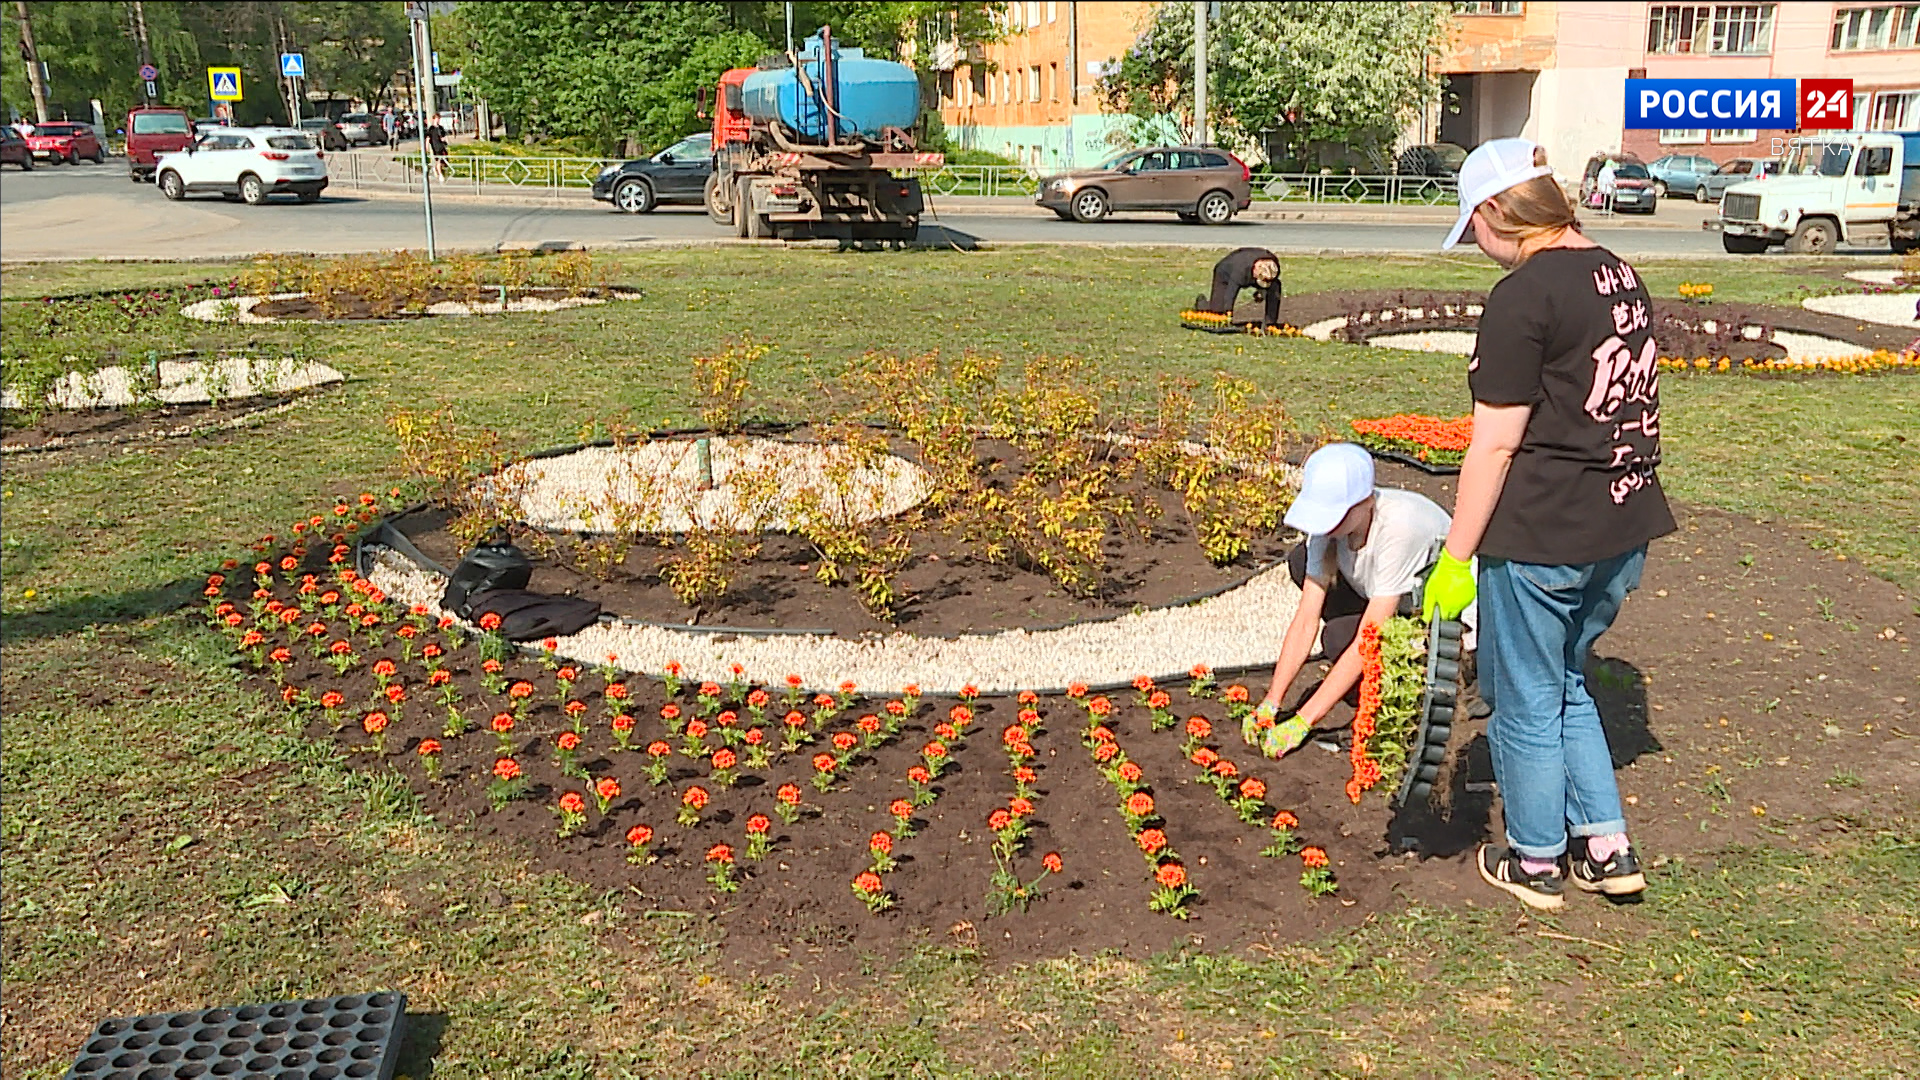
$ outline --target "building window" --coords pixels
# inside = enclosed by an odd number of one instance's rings
[[[1041,12],[1041,0],[1027,0],[1026,7],[1026,26],[1030,28],[1039,25]]]
[[[1711,23],[1711,8],[1703,5],[1654,5],[1649,10],[1647,52],[1651,54],[1686,54],[1707,51],[1707,36]]]
[[[1456,14],[1465,15],[1523,15],[1524,4],[1518,0],[1480,0],[1480,2],[1455,2],[1454,9]]]
[[[990,99],[988,88],[989,82],[987,73],[983,68],[969,65],[969,79],[968,104],[970,105],[981,99]]]
[[[1689,144],[1703,144],[1707,141],[1705,129],[1663,129],[1659,131],[1658,142],[1664,145]]]
[[[1868,115],[1870,107],[1870,94],[1863,92],[1853,94],[1850,131],[1862,131],[1867,129]]]
[[[1758,136],[1756,129],[1727,129],[1711,131],[1711,142],[1718,144],[1725,144],[1748,143],[1756,141]]]
[[[1036,102],[1041,100],[1040,94],[1041,88],[1041,69],[1037,64],[1028,68],[1027,93],[1027,101]]]
[[[1829,43],[1831,51],[1852,51],[1920,48],[1920,3],[1886,7],[1841,9],[1837,11]]]
[[[1059,79],[1058,75],[1059,66],[1056,62],[1048,65],[1047,80],[1048,100],[1055,102],[1060,100],[1058,85]]]
[[[1875,101],[1872,130],[1885,131],[1907,130],[1920,124],[1920,90],[1878,94]]]
[[[1774,7],[1771,3],[1750,5],[1719,5],[1714,8],[1712,31],[1712,50],[1714,55],[1765,55],[1770,54]]]
[[[1045,5],[1045,21],[1050,24],[1055,23],[1057,18],[1056,0],[1046,0]]]

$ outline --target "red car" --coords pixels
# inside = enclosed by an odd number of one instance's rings
[[[51,163],[64,162],[76,165],[84,158],[99,163],[104,162],[107,152],[90,125],[68,122],[48,122],[34,125],[25,141],[36,159],[46,159]]]
[[[25,171],[31,171],[34,166],[32,152],[28,149],[24,140],[11,126],[0,127],[0,164],[15,164]]]
[[[184,150],[194,139],[195,127],[185,110],[169,107],[137,107],[129,111],[125,127],[130,179],[137,183],[153,180],[158,154]]]

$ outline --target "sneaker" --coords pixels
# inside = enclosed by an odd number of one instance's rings
[[[1530,907],[1541,910],[1557,910],[1564,905],[1564,882],[1557,870],[1538,874],[1529,874],[1522,868],[1520,856],[1509,847],[1483,844],[1476,855],[1476,865],[1481,877],[1488,883],[1511,894]]]
[[[1595,862],[1588,857],[1585,838],[1575,838],[1571,858],[1571,879],[1576,886],[1586,892],[1603,894],[1612,897],[1634,896],[1644,891],[1646,884],[1643,872],[1631,845],[1624,851],[1615,853],[1604,862]]]

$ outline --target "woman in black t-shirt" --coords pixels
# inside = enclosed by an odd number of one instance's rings
[[[1448,616],[1477,594],[1480,605],[1480,689],[1493,709],[1488,735],[1508,843],[1482,846],[1477,859],[1482,878],[1538,909],[1561,906],[1566,875],[1581,889],[1621,897],[1642,891],[1645,881],[1627,833],[1607,741],[1583,674],[1587,656],[1640,578],[1648,543],[1675,528],[1655,471],[1660,459],[1658,384],[1649,295],[1632,268],[1579,233],[1572,208],[1529,141],[1503,138],[1478,147],[1459,172],[1462,216],[1447,247],[1468,227],[1481,250],[1510,270],[1487,298],[1467,376],[1475,404],[1473,438],[1462,466],[1451,531],[1426,591],[1425,608]],[[1479,555],[1477,583],[1465,563]]]

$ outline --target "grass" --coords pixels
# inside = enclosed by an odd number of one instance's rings
[[[107,456],[31,458],[6,469],[1,553],[6,737],[0,749],[0,925],[10,1011],[0,1047],[14,1076],[59,1076],[85,1028],[104,1015],[390,986],[408,991],[417,1031],[402,1073],[453,1077],[1377,1075],[1468,1076],[1895,1076],[1919,1072],[1920,842],[1862,830],[1821,849],[1730,852],[1716,863],[1661,866],[1651,900],[1631,910],[1577,902],[1552,920],[1527,920],[1503,903],[1386,914],[1355,933],[1253,959],[1193,951],[1145,960],[1100,955],[997,970],[965,950],[931,947],[838,988],[741,982],[717,965],[704,929],[524,868],[514,853],[421,814],[402,783],[353,771],[330,748],[293,736],[189,616],[172,613],[212,562],[333,496],[397,477],[384,417],[397,408],[446,403],[530,448],[572,441],[596,417],[684,424],[687,358],[746,330],[774,344],[751,399],[762,415],[805,419],[814,383],[866,348],[1089,356],[1121,402],[1144,401],[1157,375],[1233,371],[1281,394],[1304,431],[1337,431],[1352,417],[1466,408],[1458,359],[1287,340],[1247,341],[1180,331],[1170,317],[1206,279],[1202,252],[1130,250],[838,255],[823,252],[689,251],[624,255],[616,279],[644,284],[648,300],[551,315],[324,328],[317,347],[354,379],[258,429]],[[1920,585],[1920,379],[1668,378],[1663,479],[1675,497],[1805,526],[1826,544],[1910,589]],[[1493,271],[1469,259],[1289,259],[1288,289],[1485,287]],[[1650,263],[1642,269],[1657,295],[1705,277],[1722,300],[1785,301],[1828,281],[1759,260],[1733,266]],[[7,297],[201,280],[231,266],[78,265],[8,268]]]

